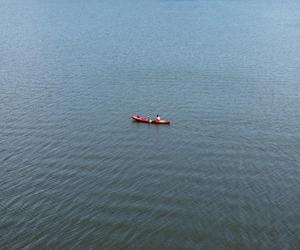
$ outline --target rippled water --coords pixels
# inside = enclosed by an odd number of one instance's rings
[[[204,1],[95,1],[34,1],[0,0],[0,249],[300,249],[300,61],[300,3],[296,1],[234,1],[228,0]],[[154,116],[158,114],[172,121],[171,127],[132,123],[130,116],[134,114]]]

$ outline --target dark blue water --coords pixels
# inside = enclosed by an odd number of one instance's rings
[[[0,0],[0,249],[300,249],[300,2],[295,0],[281,1],[237,1],[233,0],[171,1],[158,0],[126,1],[76,1]],[[157,114],[172,121],[171,127],[132,123],[130,116],[135,114],[153,117]]]

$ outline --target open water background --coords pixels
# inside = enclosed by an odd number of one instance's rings
[[[76,1],[0,0],[0,249],[300,249],[300,2],[295,0],[279,1],[258,0],[248,1],[226,0],[177,1],[169,0],[134,0],[120,1],[80,0]],[[171,127],[132,123],[130,118],[133,114],[156,116],[172,120]]]

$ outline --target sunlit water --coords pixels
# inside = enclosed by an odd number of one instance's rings
[[[300,241],[300,1],[257,1],[211,0],[195,1],[132,0],[124,1],[34,1],[0,0],[0,249],[299,249]],[[132,123],[130,116],[135,114],[153,117],[157,114],[172,121],[171,127]]]

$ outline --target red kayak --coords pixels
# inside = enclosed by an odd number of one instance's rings
[[[162,120],[150,119],[138,116],[132,116],[131,118],[136,121],[139,122],[144,123],[159,124],[170,124],[170,121],[166,120]]]

